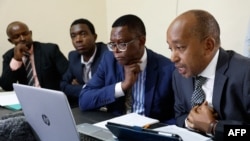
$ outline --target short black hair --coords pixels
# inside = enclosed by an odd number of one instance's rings
[[[143,35],[146,36],[146,31],[145,26],[143,22],[138,16],[130,14],[126,14],[128,15],[124,15],[120,17],[112,24],[112,28],[122,26],[127,26],[130,31],[133,31],[140,35],[139,36]]]
[[[81,24],[86,24],[90,30],[92,34],[96,34],[95,31],[94,25],[88,20],[83,18],[79,18],[81,19],[75,19],[77,20],[73,21],[70,27],[74,26],[72,25]]]

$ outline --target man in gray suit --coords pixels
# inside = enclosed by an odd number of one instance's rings
[[[28,57],[31,61],[31,64],[33,72],[34,83],[32,85],[36,87],[40,87],[57,90],[60,90],[60,83],[62,76],[66,70],[68,66],[68,61],[59,48],[58,45],[51,43],[43,43],[32,40],[32,32],[25,23],[18,21],[14,21],[8,25],[6,32],[7,32],[9,42],[15,46],[8,50],[3,56],[3,70],[0,83],[2,88],[7,91],[13,90],[12,84],[17,82],[23,84],[28,84],[27,73],[25,69],[25,63]]]
[[[201,132],[215,137],[215,140],[223,140],[224,124],[235,124],[239,125],[245,123],[250,124],[250,111],[249,107],[250,103],[250,60],[247,58],[233,51],[227,51],[222,48],[220,42],[220,28],[215,18],[208,12],[201,10],[190,10],[177,17],[170,25],[167,31],[167,42],[172,53],[171,55],[171,59],[175,64],[176,69],[173,75],[173,86],[175,97],[175,110],[176,124],[179,126],[188,128],[192,130],[197,130]],[[194,77],[201,76],[206,77],[206,82],[202,85],[202,89],[205,93],[205,98],[201,104],[191,107],[191,99],[194,88]]]

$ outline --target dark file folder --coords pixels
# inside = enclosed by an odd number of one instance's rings
[[[140,127],[132,126],[134,127],[119,124],[108,122],[106,125],[107,128],[117,137],[119,141],[182,141],[182,139],[179,135],[171,133],[164,132],[160,132],[150,129],[145,129]]]

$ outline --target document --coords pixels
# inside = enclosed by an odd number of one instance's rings
[[[198,133],[190,131],[187,129],[179,127],[175,125],[167,125],[169,126],[160,127],[152,130],[163,132],[178,134],[183,140],[184,141],[212,141],[212,139],[208,137],[202,135]]]
[[[19,104],[19,102],[15,92],[13,91],[9,91],[7,92],[0,92],[0,106],[4,106],[11,105]]]
[[[143,116],[136,113],[130,113],[128,114],[127,114],[117,117],[111,119],[96,123],[94,125],[107,129],[108,128],[104,125],[106,125],[108,121],[109,122],[125,125],[130,126],[136,126],[141,127],[151,124],[158,123],[159,121],[159,120]]]

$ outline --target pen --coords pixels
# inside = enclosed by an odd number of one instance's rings
[[[150,126],[150,124],[147,124],[143,126],[144,129],[148,129]]]
[[[172,137],[178,139],[180,141],[182,141],[182,138],[177,134],[166,132],[152,130],[144,129],[142,130],[150,133],[151,131],[151,133],[155,133],[161,135]]]

